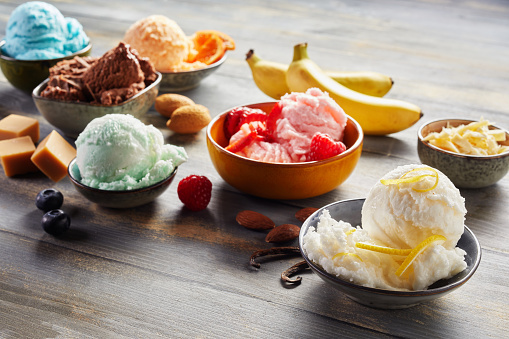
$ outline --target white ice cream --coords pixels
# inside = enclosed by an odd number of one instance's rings
[[[423,290],[438,280],[450,278],[466,268],[464,258],[465,252],[456,245],[464,230],[464,216],[466,212],[464,201],[459,192],[445,175],[437,171],[439,178],[436,188],[425,191],[434,186],[435,178],[430,176],[418,182],[387,185],[378,182],[369,193],[362,210],[362,227],[353,227],[348,223],[334,220],[326,209],[321,215],[317,227],[311,227],[303,238],[303,248],[309,258],[321,266],[328,272],[348,281],[364,286],[392,290]],[[414,248],[431,235],[444,235],[448,239],[442,244],[434,244],[416,257],[407,275],[397,276],[396,271],[406,257],[376,252],[356,247],[356,243],[363,243],[400,249],[409,249]],[[398,179],[405,174],[405,178],[432,172],[428,171],[408,172],[414,169],[428,167],[424,165],[409,165],[396,168],[382,179]],[[426,190],[418,193],[412,188]]]

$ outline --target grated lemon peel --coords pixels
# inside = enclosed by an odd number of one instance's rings
[[[355,253],[343,252],[342,252],[335,254],[332,258],[333,260],[340,257],[344,256],[348,256],[356,258],[361,261],[363,261],[361,257]]]
[[[423,180],[427,177],[434,177],[435,181],[434,185],[428,188],[424,189],[417,189],[413,187],[412,189],[417,192],[427,192],[432,190],[437,187],[439,179],[438,173],[435,169],[428,167],[418,168],[409,171],[405,173],[398,179],[381,179],[380,182],[384,185],[388,186],[389,185],[397,184],[398,185],[402,183],[415,183],[419,182]],[[433,174],[426,174],[409,177],[405,178],[406,175],[412,172],[419,171],[423,171],[428,170],[433,172]]]
[[[427,238],[414,248],[397,270],[395,272],[398,277],[401,277],[408,269],[419,255],[431,246],[441,244],[447,240],[445,236],[441,235],[433,235]]]
[[[352,229],[346,232],[345,235],[346,236],[353,234],[356,230],[355,228],[353,229]]]

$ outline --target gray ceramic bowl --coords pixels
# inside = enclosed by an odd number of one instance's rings
[[[301,228],[299,239],[299,247],[304,258],[315,273],[326,282],[335,288],[344,293],[353,300],[359,303],[370,307],[386,309],[400,309],[409,307],[436,299],[442,297],[463,285],[474,274],[481,260],[481,249],[478,241],[472,232],[466,226],[463,234],[459,241],[457,246],[463,249],[466,253],[465,260],[467,264],[467,268],[450,279],[437,281],[426,290],[416,291],[395,291],[378,289],[357,285],[341,279],[334,275],[328,273],[308,258],[302,246],[303,237],[311,226],[316,227],[318,223],[319,216],[324,209],[328,209],[332,218],[345,221],[355,225],[361,225],[361,210],[365,199],[348,200],[338,201],[323,207],[314,213],[306,220]]]
[[[446,175],[458,188],[480,188],[492,185],[494,184],[506,175],[509,169],[509,151],[498,155],[485,156],[464,155],[444,150],[423,141],[423,138],[432,132],[439,132],[449,123],[453,128],[462,124],[468,124],[475,121],[467,119],[439,119],[428,122],[420,127],[418,131],[418,154],[422,163],[438,169]],[[499,143],[509,147],[509,134],[506,130],[506,141]],[[490,126],[491,129],[502,129],[498,127]]]
[[[71,59],[77,56],[86,56],[90,54],[92,48],[92,44],[90,44],[81,50],[65,57],[53,59],[41,60],[17,60],[2,53],[2,48],[5,43],[3,39],[0,43],[0,67],[7,80],[15,87],[26,92],[31,93],[34,88],[38,86],[41,82],[49,76],[49,69],[59,62],[65,59]]]
[[[215,71],[224,63],[227,58],[227,54],[225,54],[222,59],[204,68],[195,70],[178,72],[161,72],[162,78],[160,86],[160,90],[163,92],[181,92],[189,90],[198,87],[201,81]]]
[[[68,175],[76,190],[88,200],[104,207],[115,208],[131,208],[140,206],[151,202],[163,193],[169,186],[173,180],[177,172],[176,168],[168,177],[157,183],[147,187],[133,190],[104,190],[90,187],[81,183],[81,176],[75,159],[73,159],[68,166]]]
[[[157,78],[153,83],[131,98],[121,104],[109,106],[82,102],[71,102],[63,101],[41,97],[40,94],[46,87],[49,79],[47,79],[34,89],[32,96],[39,111],[50,124],[64,132],[65,135],[72,138],[76,138],[93,119],[109,114],[130,114],[137,118],[141,118],[148,111],[155,101],[159,90],[159,85],[161,81],[161,74],[157,73]]]

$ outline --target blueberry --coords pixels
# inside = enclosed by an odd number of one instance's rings
[[[57,209],[46,212],[42,218],[41,224],[45,232],[46,232],[54,236],[58,236],[62,234],[68,230],[70,226],[71,221],[69,216],[63,211],[59,209]]]
[[[62,193],[55,189],[49,188],[50,189],[45,189],[38,193],[36,200],[36,207],[41,210],[45,212],[52,210],[58,209],[62,206],[64,197],[63,197]]]

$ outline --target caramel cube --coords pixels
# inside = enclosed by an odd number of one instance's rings
[[[71,145],[57,132],[54,129],[48,136],[41,141],[31,158],[32,162],[47,176],[54,181],[58,182],[67,175],[67,168],[72,159],[76,156],[76,149]]]
[[[39,140],[40,135],[39,124],[38,120],[32,118],[19,115],[15,114],[11,114],[0,121],[0,140],[4,140],[24,136],[30,136],[35,145]]]
[[[30,136],[19,137],[0,141],[0,157],[2,166],[7,177],[10,177],[19,174],[23,174],[38,171],[37,167],[31,162],[31,157],[36,149],[34,144]]]

